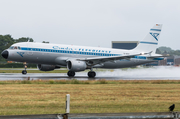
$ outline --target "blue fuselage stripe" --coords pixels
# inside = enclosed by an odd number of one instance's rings
[[[75,51],[61,50],[48,49],[36,48],[31,48],[21,47],[21,50],[27,51],[31,51],[44,52],[50,52],[57,53],[72,54],[84,55],[99,56],[121,56],[121,54],[113,54],[103,53],[99,53],[87,52]],[[135,56],[134,59],[142,59],[146,60],[147,58],[144,56]],[[155,60],[159,60],[158,59],[155,59]],[[159,59],[160,60],[161,60],[163,59]]]
[[[61,53],[76,54],[83,55],[87,55],[102,56],[121,56],[121,54],[115,54],[103,53],[89,52],[74,51],[66,50],[60,50],[48,49],[34,48],[29,48],[21,47],[21,50],[29,51],[33,51],[46,52]]]

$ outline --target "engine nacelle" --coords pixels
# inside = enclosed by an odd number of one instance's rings
[[[44,71],[51,71],[55,69],[60,68],[59,66],[53,65],[39,64],[37,66],[39,70]]]
[[[67,62],[67,67],[69,71],[73,71],[77,72],[80,71],[84,71],[87,67],[86,63],[84,61],[70,60]]]

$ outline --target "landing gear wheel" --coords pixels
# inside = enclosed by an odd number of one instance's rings
[[[88,74],[89,78],[94,78],[96,75],[97,74],[93,71],[89,71]]]
[[[68,71],[67,74],[69,77],[74,77],[75,76],[75,72],[73,71]]]
[[[27,67],[27,63],[25,62],[23,62],[24,68],[24,70],[22,70],[22,74],[27,74],[27,70],[26,72]]]
[[[27,74],[27,72],[28,71],[24,70],[23,69],[22,74]]]

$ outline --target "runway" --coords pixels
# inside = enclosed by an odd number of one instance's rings
[[[25,75],[18,73],[10,73],[4,74],[0,73],[0,80],[28,80],[26,79],[30,78],[30,80],[35,80],[39,79],[46,80],[50,79],[57,80],[63,80],[61,79],[69,80],[73,79],[82,80],[97,80],[101,79],[112,80],[180,80],[180,77],[157,77],[151,76],[153,77],[147,76],[133,76],[135,77],[127,76],[120,77],[112,76],[97,76],[94,78],[87,78],[89,77],[85,75],[87,74],[81,75],[76,75],[75,77],[71,77],[71,78],[66,75],[67,74],[61,73],[63,74],[53,73],[48,74],[40,73],[30,73],[26,75]]]
[[[76,73],[75,77],[69,78],[66,73],[29,73],[25,75],[24,75],[20,73],[0,73],[0,80],[25,80],[29,78],[30,80],[34,80],[39,79],[46,80],[50,79],[57,80],[63,80],[61,79],[69,80],[73,79],[82,80],[96,80],[100,79],[113,80],[180,80],[180,67],[153,67],[151,68],[142,68],[130,69],[122,70],[124,69],[119,69],[111,71],[110,70],[104,71],[96,71],[96,75],[97,74],[95,78],[88,78],[87,73],[88,72],[76,72]]]

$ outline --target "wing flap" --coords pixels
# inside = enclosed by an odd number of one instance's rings
[[[134,58],[136,56],[149,54],[151,53],[138,53],[140,54],[127,55],[117,56],[103,57],[98,57],[86,58],[76,59],[80,61],[85,61],[87,64],[92,66],[98,64],[109,61],[113,61],[123,59],[128,59],[129,61],[130,58]]]

